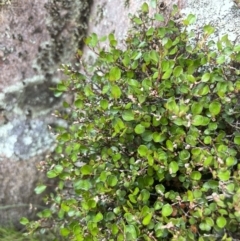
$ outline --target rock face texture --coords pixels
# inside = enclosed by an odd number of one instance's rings
[[[130,16],[136,14],[141,9],[141,5],[146,2],[151,6],[156,8],[154,9],[150,7],[150,13],[153,14],[157,12],[161,12],[165,16],[169,13],[171,9],[174,4],[181,8],[182,8],[182,1],[176,0],[155,1],[159,3],[154,4],[154,1],[146,0],[122,0],[117,2],[110,0],[99,0],[94,2],[91,8],[91,13],[89,19],[88,30],[88,34],[95,33],[99,36],[105,36],[113,32],[114,32],[115,36],[118,41],[119,46],[122,47],[121,43],[122,43],[127,34],[128,30],[131,25]]]
[[[76,50],[82,46],[87,27],[86,23],[89,13],[91,1],[87,0],[5,0],[0,2],[0,226],[11,224],[19,227],[19,219],[23,216],[31,218],[35,215],[36,209],[41,203],[41,197],[34,194],[34,189],[38,183],[46,182],[46,178],[36,169],[39,162],[45,160],[45,155],[54,149],[54,138],[47,126],[55,122],[50,113],[61,105],[61,99],[55,97],[50,88],[55,86],[62,77],[57,70],[62,62],[67,64],[72,62]]]
[[[238,0],[220,0],[216,1],[200,0],[184,0],[184,6],[181,11],[184,16],[191,13],[197,17],[197,21],[192,28],[195,32],[200,32],[202,27],[207,24],[209,24],[215,27],[214,40],[227,34],[230,40],[240,42],[239,34],[240,26],[240,5]]]

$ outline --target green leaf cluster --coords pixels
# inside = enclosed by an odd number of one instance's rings
[[[58,127],[57,147],[47,174],[49,178],[57,177],[60,181],[55,195],[51,196],[53,206],[51,215],[47,213],[40,215],[44,220],[48,219],[55,225],[59,225],[61,235],[70,240],[115,240],[119,241],[142,240],[232,240],[236,237],[240,238],[239,222],[240,218],[240,168],[239,161],[240,141],[239,121],[240,113],[239,95],[240,87],[240,47],[230,41],[226,35],[215,43],[207,39],[215,30],[209,25],[205,26],[201,36],[196,36],[186,28],[195,21],[195,15],[190,15],[180,24],[172,15],[167,21],[159,12],[150,18],[148,4],[144,3],[139,14],[132,17],[133,25],[125,42],[126,50],[119,49],[114,35],[110,34],[107,38],[109,45],[108,50],[100,48],[98,36],[94,33],[86,39],[86,43],[98,56],[94,65],[90,67],[85,66],[85,74],[73,70],[69,67],[64,67],[69,79],[57,85],[56,93],[75,93],[75,103],[66,105],[70,111],[59,116],[69,122],[68,129]],[[36,191],[41,192],[44,187],[39,187]]]

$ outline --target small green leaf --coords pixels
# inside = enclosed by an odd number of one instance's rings
[[[212,140],[211,136],[208,136],[204,137],[204,144],[211,144]]]
[[[135,217],[130,213],[126,213],[125,212],[124,217],[128,223],[132,223],[134,221]],[[130,195],[129,194],[129,196],[130,196]]]
[[[201,115],[196,115],[193,117],[192,124],[195,126],[205,126],[209,124],[210,120],[209,118]]]
[[[116,186],[118,182],[118,180],[116,176],[114,175],[109,175],[107,179],[107,184],[112,187]]]
[[[174,68],[173,73],[173,74],[175,77],[179,77],[183,72],[183,68],[180,66],[178,66]]]
[[[161,142],[162,138],[161,133],[155,132],[153,134],[153,141],[156,142]]]
[[[141,157],[147,156],[148,152],[148,150],[147,146],[143,145],[140,145],[138,148],[138,152]]]
[[[223,64],[224,63],[226,59],[225,60],[225,55],[220,55],[216,60],[217,63],[219,64]]]
[[[68,133],[64,133],[58,136],[58,140],[66,142],[70,140],[71,139],[71,135]]]
[[[61,228],[60,231],[61,236],[66,237],[70,234],[70,231],[66,228]]]
[[[79,179],[81,180],[76,180],[78,181],[74,182],[74,186],[75,190],[83,190],[88,191],[92,186],[91,182],[89,182],[91,181],[87,179],[85,180]]]
[[[145,2],[144,2],[141,8],[143,13],[148,13],[149,11],[149,7],[147,3]]]
[[[201,87],[198,91],[198,95],[203,96],[207,95],[208,94],[210,90],[208,85],[204,85],[206,86],[201,86]]]
[[[96,33],[93,33],[89,36],[91,37],[88,37],[86,41],[87,41],[87,44],[91,47],[95,47],[97,45],[98,41],[98,37]]]
[[[196,20],[196,16],[192,14],[189,14],[187,17],[187,19],[189,23],[190,24],[194,24]]]
[[[143,23],[141,19],[137,17],[133,18],[133,20],[136,24],[141,25]]]
[[[163,74],[162,79],[167,79],[171,76],[172,72],[172,69],[169,69]]]
[[[135,127],[135,129],[134,130],[136,134],[141,134],[145,132],[145,127],[143,125],[139,124]]]
[[[173,144],[171,140],[167,140],[166,142],[166,146],[168,150],[173,151]]]
[[[230,178],[230,171],[228,170],[219,170],[218,172],[218,176],[221,181],[228,181]]]
[[[163,216],[165,216],[166,217],[171,215],[173,211],[173,209],[171,205],[169,204],[165,204],[162,208],[162,212],[161,212]]]
[[[210,25],[205,25],[204,28],[204,33],[208,35],[212,35],[210,34],[214,33],[215,30],[214,27],[213,27]]]
[[[57,90],[63,92],[68,90],[68,87],[62,83],[59,83],[57,86]]]
[[[239,52],[240,50],[240,44],[234,46],[234,51]]]
[[[128,55],[125,55],[122,61],[125,67],[128,67],[130,64],[131,59],[130,58]]]
[[[120,79],[121,77],[121,70],[117,67],[115,66],[111,68],[109,72],[109,80],[111,81],[115,81]]]
[[[107,109],[109,104],[107,100],[104,99],[100,101],[100,105],[103,110],[106,110]]]
[[[53,169],[48,171],[47,173],[47,177],[49,178],[53,178],[57,176],[63,171],[63,167],[60,165],[56,165]]]
[[[131,121],[134,120],[134,114],[132,110],[124,110],[122,116],[123,120],[127,121]]]
[[[237,161],[235,160],[237,159],[231,156],[229,157],[227,157],[226,161],[226,165],[230,167],[231,166],[235,165]]]
[[[143,189],[141,192],[140,197],[141,195],[141,201],[146,202],[148,201],[150,197],[150,193],[147,189]]]
[[[119,238],[116,240],[122,241],[126,240],[131,241],[137,240],[137,233],[136,229],[134,225],[126,225],[125,228],[125,234],[126,238],[118,240],[120,239]]]
[[[20,223],[23,225],[25,225],[29,223],[29,221],[26,217],[22,217],[20,220]]]
[[[179,169],[178,163],[174,161],[172,161],[169,165],[169,170],[170,174],[175,174]]]
[[[82,174],[85,175],[90,175],[91,174],[93,170],[92,166],[88,165],[87,166],[86,164],[82,166],[81,169],[80,168]]]
[[[113,85],[111,88],[111,93],[113,98],[116,99],[120,98],[122,93],[120,88],[116,85]]]
[[[204,231],[210,231],[212,227],[207,223],[205,222],[201,222],[199,226],[200,229]]]
[[[153,214],[152,213],[148,213],[144,218],[142,222],[143,225],[147,226],[150,222],[152,218]]]
[[[101,212],[98,212],[93,219],[93,222],[101,222],[99,221],[103,220],[103,216]]]
[[[196,181],[200,180],[202,175],[201,174],[199,171],[193,171],[190,175],[190,177],[194,180],[198,180]]]
[[[221,110],[221,104],[219,102],[215,101],[214,100],[211,104],[210,102],[209,108],[209,112],[210,110],[211,115],[215,116],[219,114]]]
[[[220,216],[222,217],[218,217],[216,223],[219,228],[224,228],[226,226],[227,222],[227,221],[224,217]]]
[[[201,103],[195,102],[194,102],[191,107],[191,110],[194,115],[196,115],[201,114],[201,113],[203,109],[203,105]]]
[[[210,78],[211,74],[210,76],[210,73],[206,73],[202,76],[202,80],[201,78],[202,82],[208,82]]]
[[[234,143],[238,145],[240,145],[240,134],[236,134],[234,138]]]
[[[155,20],[162,22],[164,21],[164,19],[163,15],[159,14],[155,14],[154,16]]]
[[[179,158],[184,161],[189,159],[190,158],[190,154],[189,151],[185,150],[182,150],[179,154]]]
[[[156,63],[158,63],[159,59],[159,55],[157,51],[153,50],[151,50],[149,54],[150,59],[152,60]]]
[[[58,172],[57,174],[54,170],[49,170],[47,173],[47,177],[50,178],[54,178],[58,176]]]
[[[45,191],[47,186],[42,184],[43,185],[38,185],[34,190],[36,194],[40,194]]]

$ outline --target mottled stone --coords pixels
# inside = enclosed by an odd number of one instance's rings
[[[83,47],[83,38],[86,34],[87,24],[87,18],[89,14],[91,0],[7,0],[1,0],[0,5],[0,226],[11,223],[15,226],[19,226],[19,218],[23,216],[33,218],[36,212],[35,208],[41,204],[41,197],[34,194],[34,189],[37,183],[47,181],[45,176],[37,171],[36,165],[45,160],[45,155],[54,149],[55,138],[49,131],[48,125],[56,124],[56,120],[51,116],[51,112],[61,107],[61,98],[55,97],[51,87],[55,87],[57,82],[64,77],[58,70],[62,63],[69,64],[74,63],[74,56],[77,49]]]
[[[53,184],[49,179],[46,183],[45,175],[44,173],[40,173],[35,165],[39,165],[40,161],[44,160],[44,155],[39,155],[36,157],[30,158],[24,161],[19,161],[17,162],[11,159],[5,157],[4,162],[0,160],[0,205],[0,226],[7,225],[12,225],[16,227],[21,227],[19,221],[22,216],[30,218],[28,219],[33,219],[38,211],[44,209],[44,204],[42,200],[43,195],[38,195],[34,194],[34,190],[37,184],[41,184],[43,182],[50,187],[50,191]]]
[[[190,28],[196,32],[196,33],[201,32],[204,25],[209,24],[215,27],[215,32],[212,38],[216,41],[221,37],[226,34],[228,34],[230,40],[240,42],[239,34],[240,28],[240,9],[238,5],[232,0],[220,0],[216,1],[202,0],[185,0],[185,7],[181,10],[182,14],[186,16],[191,13],[195,15],[197,19],[196,23]]]

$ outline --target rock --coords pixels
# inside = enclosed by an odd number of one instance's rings
[[[149,4],[150,14],[153,15],[156,13],[160,13],[167,17],[171,11],[173,5],[176,4],[181,10],[182,4],[179,0],[163,1],[159,2],[155,9],[153,9],[154,1],[139,0],[135,1],[131,0],[122,0],[117,2],[109,0],[97,0],[99,1],[94,1],[91,8],[91,12],[89,17],[88,28],[88,36],[92,33],[96,33],[100,37],[106,36],[110,34],[110,33],[114,33],[115,37],[118,42],[118,48],[124,48],[123,40],[126,38],[129,29],[131,25],[130,16],[137,14],[141,7],[144,2],[146,2]],[[84,54],[83,58],[88,61],[92,58],[94,58],[94,54],[85,45],[84,50]],[[102,46],[106,48],[106,44],[103,43]]]
[[[73,63],[75,51],[83,46],[83,38],[86,32],[88,15],[90,8],[91,0],[44,0],[40,1],[34,0],[1,0],[0,6],[0,129],[0,226],[11,224],[19,228],[19,218],[23,216],[33,218],[37,210],[34,210],[42,204],[41,197],[34,194],[34,189],[37,183],[46,183],[46,177],[38,171],[36,167],[40,162],[45,160],[45,155],[53,150],[55,138],[48,129],[48,125],[55,124],[56,120],[51,116],[51,112],[61,106],[61,98],[56,98],[50,88],[55,86],[58,81],[63,77],[58,70],[61,63]]]
[[[39,172],[36,166],[37,163],[40,163],[40,160],[44,160],[44,155],[37,155],[35,157],[20,161],[14,161],[11,159],[4,157],[0,162],[0,198],[1,202],[0,209],[1,226],[8,226],[12,225],[17,228],[21,228],[19,221],[22,216],[26,217],[30,219],[30,220],[35,218],[37,212],[45,208],[45,205],[42,200],[43,195],[38,195],[34,194],[34,190],[37,184],[44,183],[50,187],[53,183],[49,181],[46,184],[45,174]]]
[[[212,38],[215,42],[221,37],[228,34],[230,40],[240,42],[239,36],[240,24],[240,8],[237,3],[233,0],[222,0],[216,1],[200,0],[202,1],[196,0],[185,0],[184,7],[181,12],[185,16],[191,13],[197,17],[197,22],[190,28],[197,33],[201,32],[204,25],[209,24],[215,27],[215,32]]]

